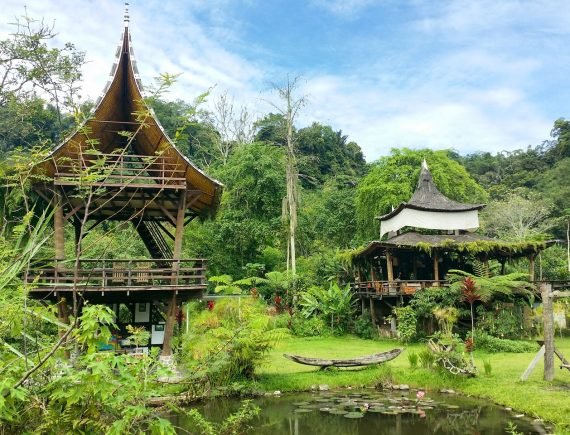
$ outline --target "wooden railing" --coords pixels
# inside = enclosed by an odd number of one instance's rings
[[[366,281],[354,283],[352,285],[355,292],[360,296],[364,296],[368,297],[375,296],[389,296],[410,295],[427,288],[447,286],[449,285],[448,281],[442,280],[396,280],[392,281]]]
[[[63,291],[71,290],[75,287],[81,291],[117,291],[202,289],[206,287],[206,259],[176,259],[128,260],[102,259],[100,260],[79,260],[79,267],[75,270],[73,261],[55,262],[48,266],[31,268],[25,276],[25,281],[33,291],[45,291],[51,289]]]
[[[177,188],[185,187],[186,180],[184,166],[178,163],[174,163],[167,156],[152,156],[113,154],[83,154],[80,160],[63,160],[57,163],[54,179],[56,185],[113,186],[135,185],[135,187],[144,187]]]

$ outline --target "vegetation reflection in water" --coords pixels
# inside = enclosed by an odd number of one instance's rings
[[[478,399],[455,395],[427,394],[413,392],[401,393],[383,392],[371,390],[347,390],[316,393],[297,393],[274,397],[262,397],[254,401],[261,409],[260,415],[252,423],[251,433],[260,434],[324,434],[390,434],[407,435],[429,433],[456,434],[474,433],[479,434],[530,433],[545,433],[544,427],[539,423],[520,417],[494,404]],[[237,410],[240,404],[240,400],[223,398],[207,402],[197,408],[207,420],[218,422]],[[192,433],[192,424],[182,416],[175,416],[173,421],[176,426]]]

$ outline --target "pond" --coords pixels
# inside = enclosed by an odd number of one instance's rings
[[[359,390],[343,390],[325,392],[284,394],[280,396],[258,398],[253,401],[261,408],[260,416],[252,423],[253,429],[250,433],[278,435],[348,434],[375,435],[387,434],[412,435],[428,433],[451,434],[503,434],[512,432],[528,434],[547,432],[542,424],[520,416],[492,403],[482,400],[458,395],[427,393],[423,396],[415,391],[403,392],[388,392],[371,389]],[[240,407],[240,400],[223,398],[210,401],[196,407],[208,420],[219,422]],[[191,423],[182,416],[174,416],[172,423],[191,432]]]

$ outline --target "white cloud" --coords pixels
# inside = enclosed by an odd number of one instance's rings
[[[370,161],[398,146],[452,148],[462,151],[514,149],[540,143],[547,136],[554,119],[564,113],[553,116],[540,106],[546,98],[541,95],[545,72],[568,78],[568,52],[560,37],[538,38],[538,34],[567,35],[570,10],[559,2],[475,1],[451,0],[436,6],[429,0],[416,0],[409,4],[401,32],[413,38],[415,44],[396,54],[370,51],[365,58],[353,60],[355,66],[347,72],[333,70],[326,73],[314,65],[306,65],[307,75],[301,93],[308,93],[309,103],[300,116],[299,126],[315,121],[329,124],[360,144]],[[229,0],[194,0],[186,2],[150,0],[131,6],[131,30],[135,52],[143,82],[148,85],[160,72],[183,73],[169,95],[189,101],[213,85],[216,93],[228,90],[238,104],[247,104],[258,116],[272,110],[263,98],[274,100],[274,95],[267,92],[268,83],[284,77],[283,66],[269,63],[273,57],[263,56],[253,61],[229,49],[237,42],[251,49],[250,57],[264,51],[253,41],[242,41],[242,24],[228,13]],[[88,64],[85,69],[84,94],[96,99],[106,83],[122,28],[123,5],[115,1],[29,0],[27,9],[32,17],[56,18],[57,45],[70,40],[87,53]],[[313,0],[312,5],[344,17],[353,18],[377,3],[367,0]],[[20,0],[4,0],[4,16],[9,18],[24,13]],[[439,49],[424,53],[421,45],[427,41]],[[8,27],[0,21],[0,36],[8,34]],[[246,0],[245,5],[256,1],[257,7],[272,7],[257,0]],[[207,20],[198,21],[195,12],[208,16]],[[378,40],[370,33],[370,47]]]
[[[314,6],[327,11],[335,15],[346,18],[351,18],[353,17],[367,7],[374,3],[374,0],[311,0],[311,2]]]

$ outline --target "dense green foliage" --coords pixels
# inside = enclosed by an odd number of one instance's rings
[[[536,352],[538,346],[535,342],[514,340],[500,338],[484,333],[477,333],[476,346],[479,349],[492,353],[499,353],[501,352],[514,353]]]
[[[196,382],[206,382],[212,387],[221,387],[237,380],[252,378],[256,367],[261,363],[269,350],[286,334],[287,330],[275,328],[267,311],[267,307],[263,301],[250,297],[236,299],[229,299],[217,301],[211,310],[196,304],[192,312],[189,332],[181,340],[181,362],[188,368]]]

